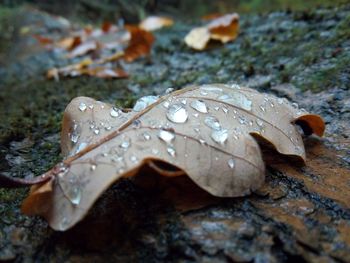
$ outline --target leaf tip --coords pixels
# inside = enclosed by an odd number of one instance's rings
[[[313,114],[306,114],[296,118],[295,123],[301,127],[306,135],[310,135],[314,133],[315,134],[321,137],[323,136],[325,129],[325,123],[322,118],[321,116]]]

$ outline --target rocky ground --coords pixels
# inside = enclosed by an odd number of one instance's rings
[[[63,110],[73,97],[85,95],[123,107],[131,107],[138,97],[147,94],[163,94],[167,88],[179,89],[192,83],[236,83],[287,98],[314,113],[319,114],[326,120],[327,127],[324,139],[311,138],[306,140],[308,162],[303,167],[283,158],[273,158],[267,153],[267,179],[264,187],[249,197],[220,199],[211,198],[197,189],[198,195],[193,196],[194,185],[186,181],[191,190],[180,188],[177,200],[170,200],[163,195],[161,189],[149,189],[128,180],[117,183],[100,200],[87,219],[71,230],[63,233],[52,231],[41,218],[22,216],[19,205],[27,194],[26,189],[12,190],[0,189],[0,262],[56,262],[109,262],[141,261],[146,262],[171,261],[192,262],[350,262],[350,138],[350,4],[341,7],[300,12],[278,12],[261,15],[245,15],[241,17],[241,32],[236,41],[222,46],[215,46],[203,52],[195,52],[184,45],[183,37],[195,25],[179,20],[174,27],[158,31],[151,56],[130,64],[121,63],[131,77],[123,80],[107,80],[84,77],[54,81],[45,79],[46,69],[70,62],[62,59],[54,52],[47,50],[26,34],[28,26],[37,33],[53,32],[59,34],[67,29],[65,23],[37,10],[20,8],[0,14],[0,97],[0,169],[3,174],[21,177],[30,177],[40,175],[60,160],[59,135]],[[164,182],[167,188],[175,182]]]

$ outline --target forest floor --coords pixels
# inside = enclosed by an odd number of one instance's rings
[[[26,33],[31,25],[41,25],[30,29],[32,33],[63,32],[66,25],[50,15],[30,8],[0,11],[0,158],[0,172],[9,176],[28,177],[40,175],[60,160],[60,131],[63,112],[67,104],[76,96],[87,96],[122,107],[130,107],[141,96],[150,94],[161,95],[169,88],[179,89],[189,84],[236,83],[279,96],[285,97],[311,112],[322,116],[327,124],[325,136],[321,139],[313,137],[305,140],[308,161],[304,167],[282,158],[272,160],[266,155],[267,179],[262,189],[247,197],[214,199],[191,204],[177,205],[162,196],[159,189],[146,189],[128,180],[118,182],[100,199],[86,219],[67,232],[54,232],[42,218],[23,216],[20,211],[20,205],[27,193],[28,189],[10,190],[0,189],[0,262],[139,262],[156,262],[167,261],[194,262],[350,262],[350,60],[350,4],[339,7],[309,11],[277,12],[260,15],[242,15],[240,21],[240,34],[234,42],[216,46],[202,52],[195,52],[184,45],[183,38],[195,24],[179,20],[174,26],[155,32],[156,40],[150,55],[134,62],[121,64],[130,75],[127,79],[109,80],[87,77],[63,78],[58,81],[46,79],[45,72],[50,68],[64,65],[67,61],[51,50],[47,50]]]

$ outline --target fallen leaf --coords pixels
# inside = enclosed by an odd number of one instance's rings
[[[125,53],[123,58],[127,61],[131,62],[138,58],[142,56],[148,55],[150,53],[152,45],[154,41],[154,37],[153,34],[136,26],[126,25],[125,28],[130,32],[131,36],[131,38],[128,46],[125,50],[124,53]]]
[[[94,76],[95,77],[108,79],[113,78],[124,78],[128,77],[128,74],[123,70],[119,68],[109,68],[102,66],[97,66],[99,67],[89,68],[83,69],[79,71],[81,74],[82,75]]]
[[[208,14],[201,17],[202,20],[205,21],[212,20],[220,17],[223,16],[221,13],[211,13],[213,14]]]
[[[47,74],[47,78],[52,79],[58,80],[60,75],[65,76],[69,76],[73,77],[81,74],[78,73],[83,69],[92,64],[93,64],[93,61],[91,59],[87,58],[87,59],[82,60],[78,63],[70,65],[60,68],[55,68],[48,70]]]
[[[235,14],[228,14],[217,18],[212,20],[206,25],[202,27],[198,27],[193,29],[187,34],[185,38],[185,42],[188,46],[197,50],[204,50],[207,46],[210,40],[217,40],[223,42],[221,43],[226,43],[233,40],[237,37],[239,29],[239,18],[238,14],[234,13]]]
[[[40,44],[45,45],[52,44],[54,42],[53,39],[39,35],[36,34],[32,36],[36,39],[37,39],[37,40]]]
[[[68,37],[63,39],[59,41],[56,45],[57,46],[64,49],[69,50],[71,50],[75,48],[82,43],[81,37],[79,36],[74,36],[72,37]]]
[[[73,58],[81,56],[87,54],[87,53],[97,49],[98,48],[98,44],[96,41],[92,40],[91,41],[87,41],[82,43],[75,47],[67,57],[69,58]]]
[[[61,68],[56,68],[50,69],[47,73],[47,78],[52,79],[59,80],[59,76],[64,76],[75,77],[83,75],[91,76],[101,78],[125,78],[129,75],[122,69],[118,67],[114,68],[112,64],[100,65],[110,61],[112,61],[117,59],[123,55],[123,53],[117,53],[112,56],[96,62],[94,62],[89,58],[81,61],[81,62]]]
[[[154,170],[164,176],[182,176],[184,171],[189,178],[201,188],[215,196],[222,197],[244,196],[260,187],[264,181],[265,170],[259,146],[254,137],[260,137],[271,143],[279,153],[298,157],[305,161],[305,152],[301,134],[295,124],[301,118],[304,129],[313,131],[321,136],[324,130],[324,123],[319,116],[310,114],[297,108],[286,100],[235,85],[211,84],[186,88],[160,98],[153,96],[143,97],[137,101],[132,111],[125,112],[110,105],[85,97],[77,97],[66,108],[63,120],[61,144],[62,154],[67,158],[42,176],[42,180],[49,180],[34,187],[22,206],[22,211],[29,215],[37,214],[46,218],[52,228],[63,231],[73,226],[83,218],[94,203],[107,188],[120,178],[136,175],[144,165],[154,166]]]
[[[140,23],[139,26],[142,29],[148,31],[154,31],[160,29],[164,27],[172,26],[174,23],[174,22],[171,18],[156,16],[149,16]]]

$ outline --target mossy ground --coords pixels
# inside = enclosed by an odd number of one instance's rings
[[[271,92],[270,87],[284,83],[291,83],[301,92],[311,91],[317,93],[333,89],[349,90],[350,84],[349,62],[350,58],[350,5],[345,5],[335,8],[304,11],[267,13],[262,15],[244,15],[241,19],[241,32],[237,40],[225,45],[214,43],[212,47],[202,52],[195,52],[184,45],[182,38],[195,25],[180,21],[173,27],[156,32],[156,42],[149,57],[137,61],[131,64],[122,64],[131,76],[127,80],[107,80],[84,77],[72,79],[62,79],[58,82],[45,79],[44,75],[48,67],[62,63],[54,60],[48,51],[27,55],[20,61],[9,61],[16,44],[13,40],[20,40],[21,19],[17,20],[18,14],[23,14],[23,9],[0,9],[0,28],[3,33],[0,37],[1,68],[0,107],[0,171],[19,177],[39,175],[60,160],[59,136],[61,121],[64,109],[71,99],[77,96],[88,96],[123,107],[131,107],[137,98],[146,94],[161,94],[168,88],[179,89],[188,84],[217,82],[226,83],[238,82],[253,86],[258,89]],[[66,257],[70,252],[42,245],[47,241],[55,243],[56,234],[46,233],[41,236],[27,239],[17,247],[11,240],[10,232],[11,226],[22,226],[24,221],[36,230],[29,230],[43,232],[43,221],[22,216],[19,210],[20,204],[27,192],[24,188],[19,190],[0,190],[0,260],[9,250],[16,254],[18,262],[26,256],[33,257],[38,256],[45,262],[45,253]],[[161,260],[175,253],[177,248],[184,254],[186,238],[181,236],[178,246],[171,246],[172,252],[167,251],[166,243],[172,242],[176,243],[175,233],[179,223],[169,222],[165,224],[164,237],[157,239],[156,251],[143,249],[138,257]],[[30,240],[34,242],[29,253],[22,250]],[[239,209],[253,211],[249,205],[244,204]],[[335,112],[331,118],[340,118],[340,112]],[[142,204],[133,201],[140,210]],[[172,232],[170,241],[167,232]],[[151,197],[146,203],[155,201]],[[181,258],[192,257],[183,254]],[[152,232],[156,228],[151,224]],[[118,259],[124,258],[119,254]],[[34,252],[38,248],[40,252]]]

